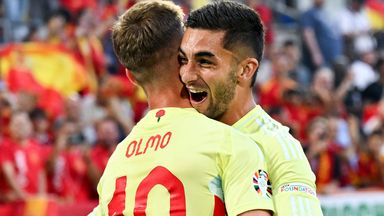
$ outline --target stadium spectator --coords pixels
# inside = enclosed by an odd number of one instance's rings
[[[329,68],[325,67],[321,67],[315,71],[313,79],[313,82],[311,86],[311,92],[313,100],[313,103],[319,112],[319,115],[329,114],[330,110],[335,108],[336,97],[334,97],[334,75],[333,71]]]
[[[350,70],[353,75],[353,82],[355,87],[361,92],[365,90],[368,86],[378,80],[378,75],[375,70],[375,66],[377,62],[378,58],[377,52],[375,50],[375,45],[371,38],[367,37],[360,37],[355,40],[355,50],[358,57],[356,60],[351,63]]]
[[[60,123],[57,127],[56,132],[56,140],[54,145],[50,152],[48,153],[46,166],[47,170],[48,188],[48,193],[55,195],[60,200],[66,202],[71,202],[88,200],[91,198],[90,191],[91,185],[87,175],[88,169],[84,156],[85,149],[87,148],[84,138],[79,131],[80,131],[78,123],[68,119]]]
[[[60,125],[64,122],[69,121],[75,124],[76,124],[76,129],[78,130],[79,136],[83,137],[85,139],[84,141],[88,143],[92,143],[95,139],[95,135],[93,126],[93,122],[88,121],[88,119],[85,119],[84,116],[83,112],[85,112],[86,111],[82,109],[83,107],[84,101],[81,97],[80,95],[74,95],[67,98],[66,99],[64,103],[64,112],[59,116],[55,118],[54,126]]]
[[[28,31],[27,22],[30,17],[29,16],[29,10],[30,0],[3,0],[1,3],[3,4],[4,10],[3,14],[5,18],[4,22],[8,22],[7,24],[11,26],[12,26],[12,28],[7,30],[11,33],[10,35],[11,39],[15,41],[21,41],[28,33]]]
[[[9,128],[8,126],[10,121],[13,109],[11,106],[11,104],[3,92],[1,93],[0,94],[0,137],[7,137],[10,135]]]
[[[52,145],[53,143],[53,136],[50,130],[51,126],[51,122],[50,122],[46,113],[43,109],[39,108],[36,108],[29,113],[30,118],[32,122],[34,130],[33,136],[40,144],[45,145]]]
[[[338,58],[342,56],[342,41],[341,36],[336,27],[335,28],[336,23],[330,19],[330,15],[326,12],[324,8],[324,4],[325,0],[313,0],[313,6],[308,10],[303,13],[300,19],[300,23],[301,27],[303,42],[303,57],[304,63],[309,69],[313,70],[317,68],[322,66],[326,66],[330,67]]]
[[[274,115],[272,110],[269,113],[272,117],[290,128],[290,132],[294,137],[298,139],[302,142],[306,140],[306,127],[310,119],[310,115],[311,107],[309,103],[309,96],[307,92],[303,89],[299,87],[290,89],[286,89],[283,93],[283,106],[281,107],[281,111],[278,115]]]
[[[112,118],[105,117],[107,118],[102,119],[95,125],[97,137],[96,143],[91,148],[86,151],[84,157],[88,167],[88,176],[92,184],[92,188],[96,189],[101,176],[107,164],[109,158],[115,149],[117,145],[120,141],[120,137],[118,123]],[[96,196],[96,190],[94,190],[95,194]]]
[[[282,47],[282,52],[287,56],[289,65],[289,76],[299,84],[301,88],[308,89],[311,81],[311,76],[310,72],[302,63],[302,58],[299,45],[294,41],[289,39],[285,41],[284,40]]]
[[[338,16],[338,25],[340,29],[343,39],[344,54],[351,60],[355,59],[354,45],[357,39],[362,37],[366,37],[370,38],[371,31],[371,27],[368,15],[364,10],[364,0],[348,0],[346,3],[345,8],[342,9]]]
[[[340,157],[334,149],[334,146],[331,145],[329,134],[329,129],[330,131],[328,120],[322,117],[318,117],[311,122],[308,128],[308,142],[305,146],[305,151],[310,164],[316,176],[316,180],[317,190],[320,193],[325,193],[327,194],[338,191],[341,185],[342,173],[342,162]]]
[[[297,84],[293,79],[289,77],[289,58],[283,53],[279,51],[272,54],[271,59],[271,74],[272,74],[271,78],[260,86],[259,95],[259,104],[264,107],[268,111],[272,109],[277,107],[281,107],[283,102],[283,93],[287,90],[296,88]]]
[[[66,46],[69,44],[71,31],[71,27],[70,23],[71,19],[71,16],[68,11],[61,8],[50,12],[49,16],[45,24],[37,28],[34,33],[32,31],[26,39],[30,41],[40,41],[46,43]]]
[[[11,117],[9,126],[10,132],[10,137],[2,140],[0,146],[2,154],[0,163],[1,167],[1,178],[0,189],[2,193],[7,201],[15,201],[26,200],[28,197],[42,195],[46,195],[46,186],[44,166],[44,154],[41,148],[37,142],[31,138],[33,131],[33,127],[31,122],[27,113],[23,112],[14,112]]]
[[[101,41],[102,36],[106,31],[111,24],[111,22],[103,22],[95,16],[95,11],[89,8],[88,8],[81,11],[77,16],[77,21],[74,32],[74,38],[75,42],[74,49],[75,55],[79,58],[77,58],[86,68],[88,72],[92,76],[97,77],[98,80],[106,71],[105,61],[103,47]]]
[[[381,128],[374,131],[368,136],[367,141],[367,145],[360,145],[359,148],[357,168],[354,174],[355,174],[354,185],[359,188],[361,187],[365,188],[370,187],[376,187],[384,185],[384,172],[383,174],[384,168],[383,169],[384,161],[384,135]]]
[[[384,83],[384,60],[382,57],[378,59],[377,63],[374,68],[375,71],[378,75],[378,80],[368,85],[362,93],[363,100],[365,101],[366,106],[369,105],[377,103],[381,99],[383,95]]]

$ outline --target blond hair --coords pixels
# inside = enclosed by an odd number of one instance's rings
[[[154,1],[142,1],[137,3],[123,14],[119,18],[112,28],[112,41],[115,52],[119,60],[126,68],[130,70],[139,84],[143,84],[152,79],[157,70],[152,70],[155,65],[169,58],[173,50],[177,50],[183,33],[183,13],[181,8],[170,1],[164,1],[156,0]]]

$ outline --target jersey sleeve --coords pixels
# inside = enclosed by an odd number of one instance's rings
[[[277,214],[290,216],[297,215],[303,215],[322,216],[321,206],[316,194],[315,177],[311,169],[307,159],[303,151],[300,143],[286,133],[281,133],[276,136],[282,139],[267,139],[269,149],[266,150],[268,165],[270,167],[270,173],[272,178],[273,194],[273,200]]]
[[[259,148],[251,139],[236,133],[232,133],[233,136],[228,141],[232,143],[232,148],[229,155],[223,159],[222,176],[222,183],[226,208],[229,216],[234,216],[247,211],[259,209],[274,211],[274,208],[271,196],[271,186],[268,179],[268,172],[266,169],[266,165],[263,154]]]
[[[282,213],[286,216],[304,215],[319,216],[323,216],[320,203],[318,199],[314,190],[309,186],[304,184],[296,183],[290,183],[281,186],[278,190],[280,191],[273,195],[273,199],[275,206],[276,212],[281,213],[277,215],[279,215]]]

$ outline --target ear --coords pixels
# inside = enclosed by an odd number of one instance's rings
[[[257,59],[255,58],[246,58],[241,62],[239,66],[241,67],[237,74],[238,82],[241,85],[245,85],[250,86],[251,81],[252,83],[252,78],[253,76],[256,72],[259,66],[259,63]]]
[[[129,79],[129,81],[135,85],[139,85],[138,84],[136,80],[132,74],[132,72],[128,69],[126,68],[125,70],[127,78]]]

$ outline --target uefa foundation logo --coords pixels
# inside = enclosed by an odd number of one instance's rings
[[[254,187],[258,194],[266,198],[271,198],[272,194],[272,190],[271,183],[268,177],[268,173],[267,172],[263,170],[260,170],[254,174],[253,179],[253,183]]]

